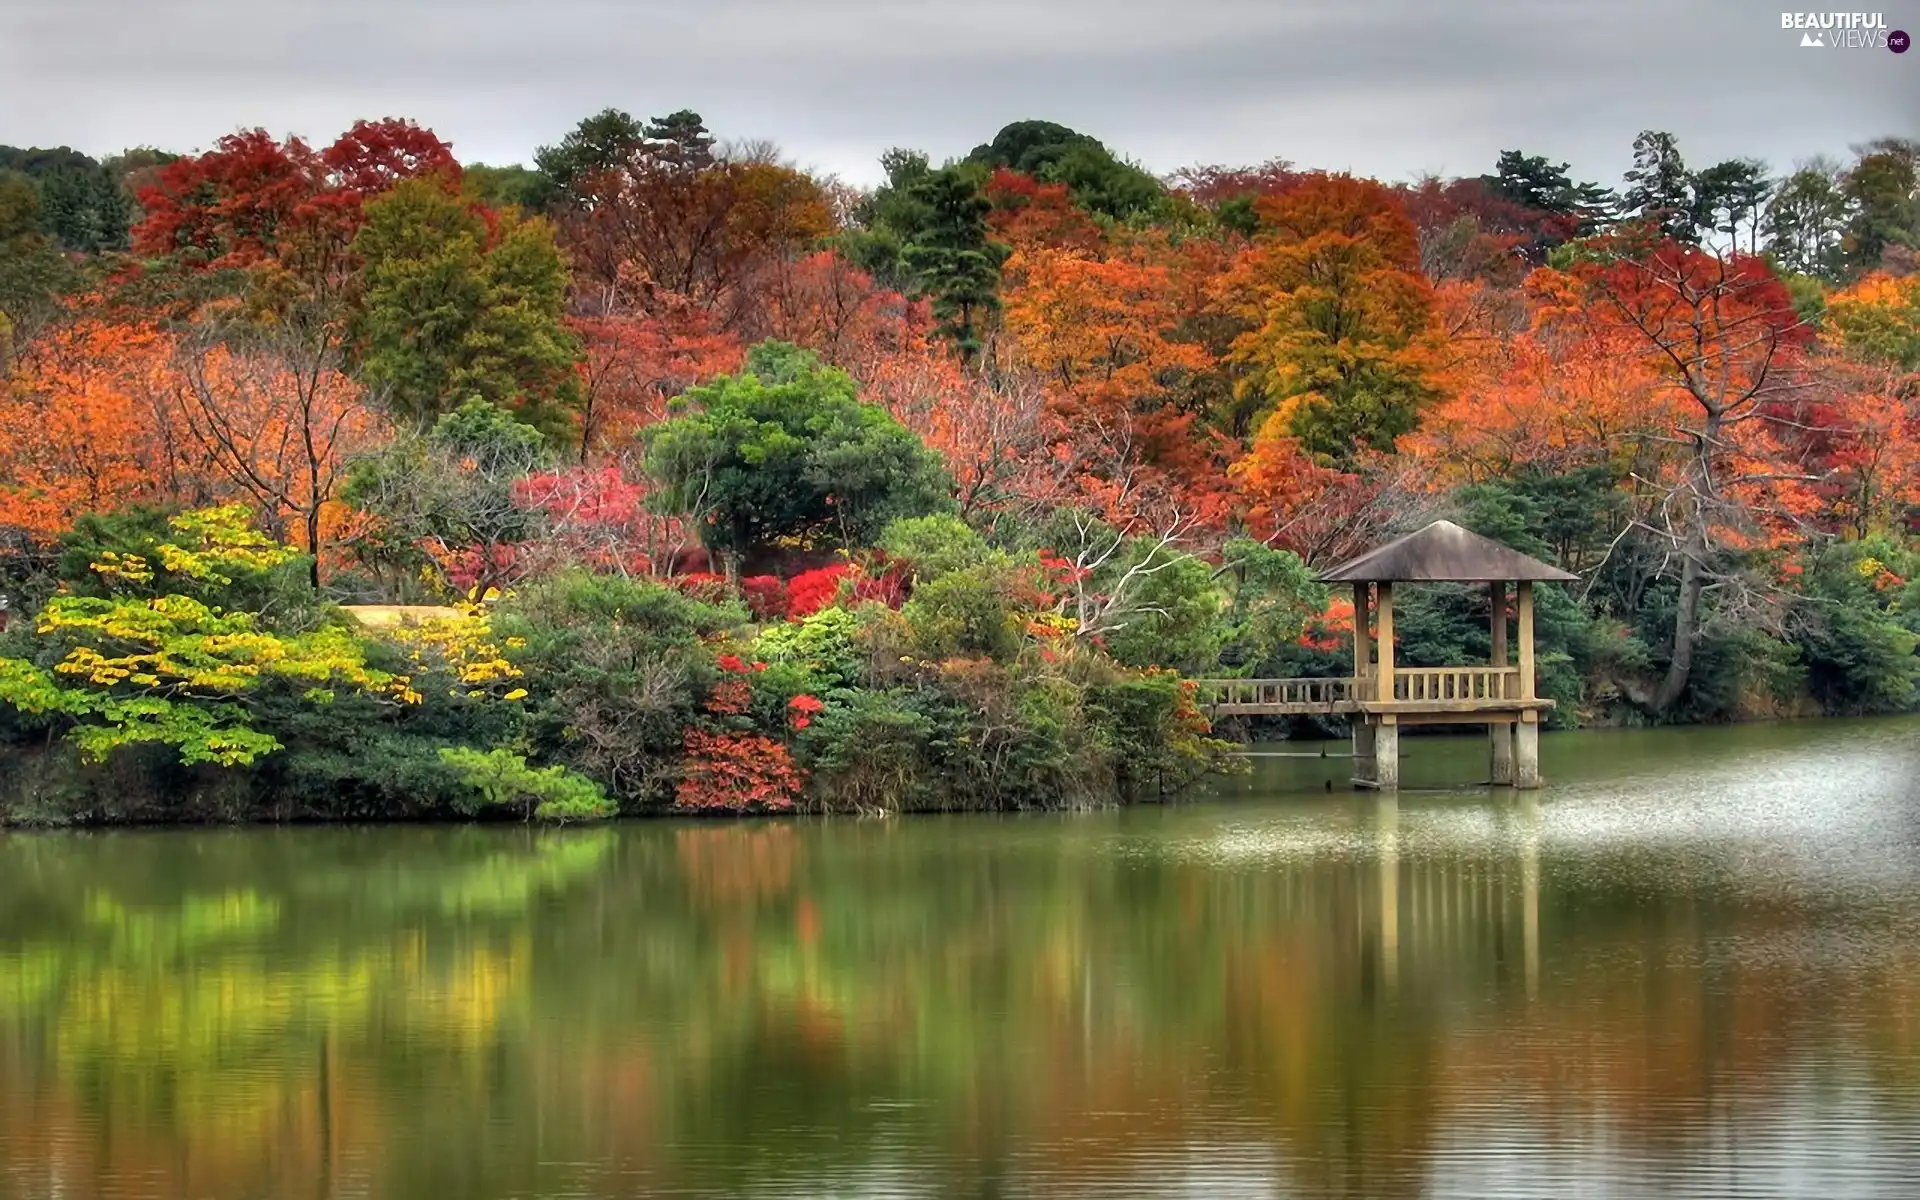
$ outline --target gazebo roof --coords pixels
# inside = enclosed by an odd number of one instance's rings
[[[1328,583],[1576,581],[1578,577],[1445,520],[1440,520],[1320,574],[1319,580]]]

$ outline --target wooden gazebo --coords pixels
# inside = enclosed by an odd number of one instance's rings
[[[1391,791],[1399,786],[1399,733],[1403,724],[1486,724],[1490,738],[1490,782],[1496,786],[1539,787],[1538,735],[1541,718],[1555,703],[1535,696],[1533,584],[1576,580],[1575,576],[1447,521],[1439,521],[1322,573],[1320,582],[1354,588],[1354,669],[1351,678],[1324,679],[1205,681],[1214,715],[1347,715],[1352,723],[1356,785]],[[1395,665],[1394,608],[1395,585],[1433,582],[1484,584],[1490,589],[1490,664],[1407,668]]]

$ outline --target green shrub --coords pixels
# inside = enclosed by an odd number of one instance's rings
[[[984,565],[960,569],[918,586],[902,609],[917,655],[931,659],[972,655],[1004,660],[1017,654],[1022,644],[1021,624],[1004,571]]]
[[[478,797],[482,804],[490,806],[524,805],[529,818],[558,823],[604,819],[615,814],[616,807],[594,783],[559,766],[531,768],[523,756],[504,749],[482,751],[467,747],[447,747],[440,750],[440,757]]]

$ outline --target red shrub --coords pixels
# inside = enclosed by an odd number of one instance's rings
[[[809,694],[795,695],[789,702],[791,726],[796,730],[805,729],[810,723],[812,715],[822,710],[825,706],[823,701]]]
[[[832,604],[837,597],[841,582],[852,573],[851,564],[837,563],[793,576],[787,586],[789,600],[787,612],[790,617],[803,617],[811,615]]]
[[[764,622],[780,620],[788,616],[790,600],[787,587],[783,581],[771,574],[743,578],[739,584],[750,612],[756,620]]]
[[[698,811],[722,811],[789,810],[803,796],[804,774],[782,744],[761,735],[736,733],[714,734],[695,729],[686,731],[683,744],[685,755],[682,777],[676,788],[674,807]]]
[[[903,566],[896,564],[887,567],[878,574],[861,573],[855,580],[854,593],[855,599],[877,601],[897,610],[903,605],[907,597],[908,585],[908,573]]]

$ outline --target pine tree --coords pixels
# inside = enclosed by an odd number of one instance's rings
[[[1700,172],[1694,179],[1695,206],[1692,220],[1696,228],[1724,234],[1729,238],[1729,248],[1736,253],[1741,249],[1741,232],[1744,227],[1750,230],[1747,248],[1750,252],[1757,250],[1759,212],[1774,188],[1766,163],[1758,159],[1744,158],[1724,161]]]
[[[681,110],[666,116],[649,119],[644,131],[647,153],[656,161],[673,167],[701,170],[714,165],[713,139],[699,114],[690,110]]]
[[[982,328],[999,309],[1000,268],[1007,255],[1007,248],[989,239],[987,217],[990,207],[976,182],[960,167],[951,166],[929,173],[912,185],[912,197],[925,207],[925,222],[914,235],[901,256],[922,294],[930,296],[935,315],[941,320],[940,331],[968,358],[979,352]]]
[[[1672,133],[1648,130],[1641,133],[1634,141],[1634,166],[1624,175],[1629,187],[1624,196],[1625,209],[1632,217],[1656,225],[1662,235],[1684,243],[1696,243],[1698,239],[1694,218],[1696,206],[1692,177],[1688,171]]]
[[[1797,170],[1778,184],[1761,219],[1766,250],[1783,271],[1838,281],[1843,270],[1842,236],[1846,226],[1847,204],[1834,179],[1836,169],[1832,163],[1816,162]]]

